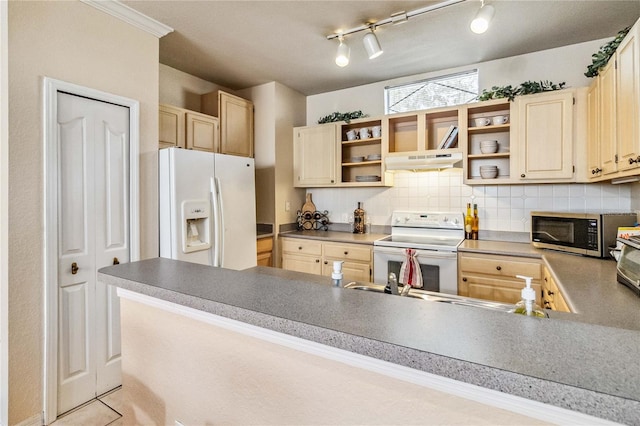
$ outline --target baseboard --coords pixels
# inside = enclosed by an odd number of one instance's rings
[[[34,415],[14,425],[15,426],[41,426],[44,424],[43,421],[43,415],[44,414],[41,413]]]

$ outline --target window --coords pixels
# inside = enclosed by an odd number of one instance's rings
[[[473,101],[478,95],[478,69],[471,71],[447,75],[429,79],[396,86],[385,87],[385,113],[389,114],[427,109],[431,108],[464,104]]]

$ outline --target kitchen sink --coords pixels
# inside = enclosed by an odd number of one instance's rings
[[[405,297],[416,298],[431,302],[446,303],[450,304],[475,307],[505,312],[508,312],[514,308],[514,305],[471,298],[411,288]],[[384,293],[385,286],[379,284],[360,282],[350,282],[343,287],[345,288],[380,293]]]

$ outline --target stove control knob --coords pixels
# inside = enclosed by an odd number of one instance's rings
[[[409,222],[410,218],[410,216],[406,216],[404,219],[405,223]]]
[[[454,218],[452,222],[453,222],[453,224],[457,225],[459,224],[459,220],[456,218]]]
[[[445,216],[443,219],[443,221],[444,223],[449,222],[449,219]]]

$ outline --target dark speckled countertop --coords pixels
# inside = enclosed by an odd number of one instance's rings
[[[603,325],[613,327],[640,331],[640,298],[629,288],[617,282],[616,275],[616,262],[609,259],[601,259],[563,253],[551,250],[537,249],[527,243],[516,243],[495,241],[465,240],[459,248],[459,252],[470,252],[529,257],[543,259],[553,276],[563,296],[574,313],[551,312],[550,315],[555,318]]]
[[[463,306],[426,302],[419,300],[333,287],[317,283],[328,278],[259,267],[244,271],[235,271],[160,258],[107,267],[99,270],[99,281],[152,297],[294,336],[434,374],[627,424],[640,424],[640,367],[637,356],[640,345],[640,332],[578,322],[527,317]]]

